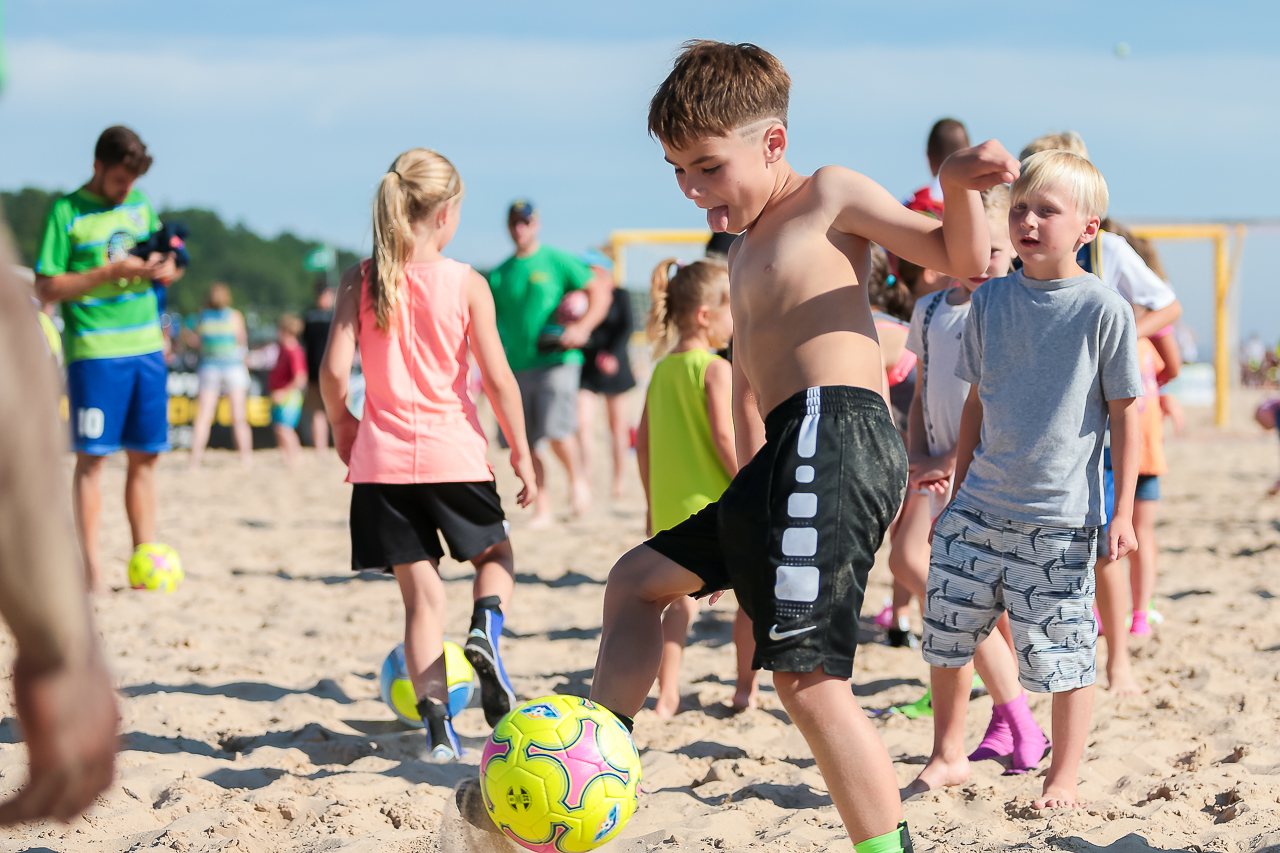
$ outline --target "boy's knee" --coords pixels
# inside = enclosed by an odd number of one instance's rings
[[[653,604],[659,604],[664,608],[686,592],[673,591],[664,573],[666,559],[642,544],[630,550],[619,559],[610,571],[607,583],[606,595],[611,597],[618,596]]]

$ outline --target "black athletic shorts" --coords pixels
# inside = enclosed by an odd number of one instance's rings
[[[426,560],[438,560],[445,554],[439,538],[442,533],[452,558],[461,562],[470,560],[488,548],[507,539],[508,531],[494,481],[408,484],[356,483],[353,487],[350,512],[353,570],[382,570],[390,572],[393,566]]]
[[[678,525],[653,537],[645,544],[695,574],[705,582],[699,596],[730,587],[753,622],[756,649],[752,667],[784,672],[811,672],[821,667],[830,676],[850,678],[867,578],[884,535],[903,500],[908,470],[905,448],[881,395],[867,389],[838,386],[807,389],[784,401],[765,418],[766,442],[756,456],[738,473],[720,499]]]

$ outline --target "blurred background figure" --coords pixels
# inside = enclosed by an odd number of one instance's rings
[[[192,345],[199,348],[200,356],[197,414],[194,422],[190,464],[192,470],[200,467],[221,396],[225,394],[228,398],[235,441],[243,468],[251,468],[253,444],[251,431],[247,420],[246,403],[250,378],[245,362],[247,351],[247,333],[244,318],[239,311],[231,307],[232,295],[228,285],[219,282],[211,286],[205,305],[190,336]]]
[[[335,289],[330,286],[323,273],[316,281],[314,306],[304,313],[301,340],[306,356],[307,382],[303,405],[303,417],[308,417],[314,447],[318,458],[327,459],[329,445],[329,427],[319,386],[320,367],[327,343],[334,313]]]
[[[607,282],[611,290],[611,300],[605,317],[592,333],[583,349],[583,363],[578,400],[578,432],[583,462],[584,475],[589,481],[594,452],[595,420],[597,396],[604,399],[607,416],[613,467],[611,497],[621,498],[627,456],[631,446],[631,424],[627,414],[627,392],[636,387],[628,353],[628,345],[633,329],[633,319],[630,298],[626,290],[616,286],[613,276],[613,261],[598,249],[591,249],[582,256],[597,277]]]

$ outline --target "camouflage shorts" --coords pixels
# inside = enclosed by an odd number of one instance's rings
[[[1094,684],[1097,628],[1092,612],[1095,587],[1093,567],[1099,528],[1050,527],[1007,520],[954,501],[936,522],[924,609],[923,658],[932,666],[961,667],[971,660],[977,647],[992,631],[1002,611],[1008,611],[1022,686],[1033,692],[1062,692]]]

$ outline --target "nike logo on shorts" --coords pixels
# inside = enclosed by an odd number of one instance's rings
[[[818,626],[811,626],[804,628],[780,632],[779,633],[777,624],[771,627],[768,635],[771,641],[779,641],[814,630]]]

